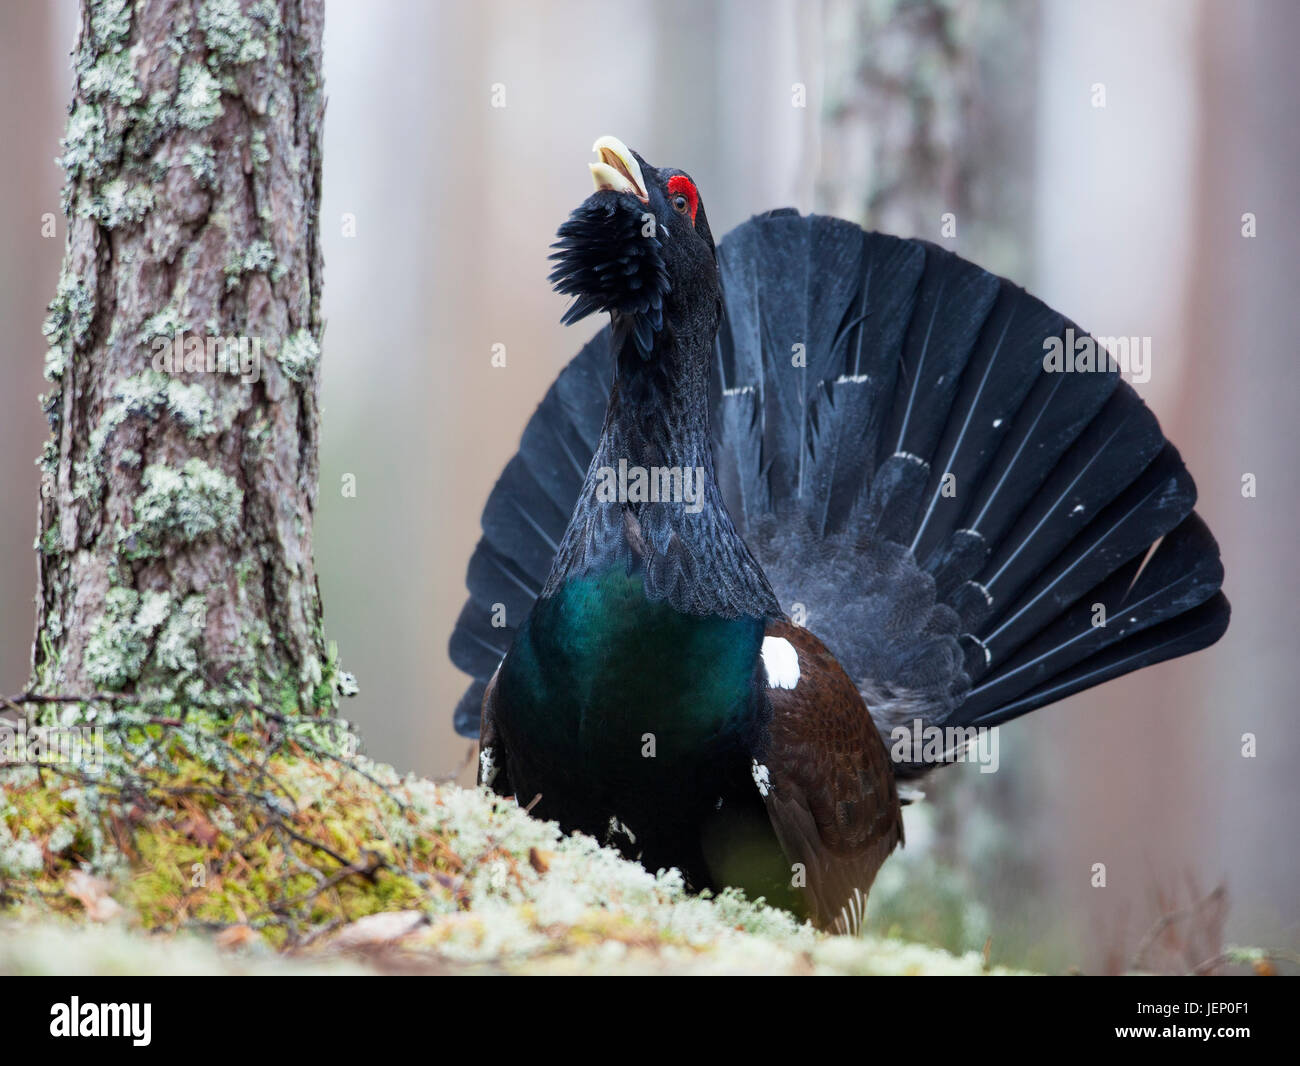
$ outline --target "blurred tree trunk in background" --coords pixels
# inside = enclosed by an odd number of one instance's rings
[[[65,695],[107,690],[210,706],[257,698],[288,708],[333,707],[336,675],[324,642],[311,543],[317,487],[319,308],[322,263],[319,242],[322,3],[318,0],[263,0],[251,5],[156,1],[86,0],[74,59],[75,85],[62,156],[69,230],[64,265],[47,324],[49,393],[44,406],[53,434],[43,457],[37,638],[33,656],[35,690]]]
[[[860,222],[868,228],[937,241],[1005,274],[1023,270],[1031,221],[1033,92],[1036,6],[1028,0],[979,5],[959,0],[824,0],[822,36],[834,46],[823,49],[824,99],[816,195],[818,210]]]
[[[828,0],[825,6],[826,35],[840,45],[825,55],[826,90],[823,143],[818,199],[828,213],[857,220],[888,233],[935,234],[942,213],[962,211],[967,205],[970,175],[968,116],[973,93],[974,58],[955,5],[937,0],[865,5],[847,0]]]
[[[1033,112],[1035,9],[1029,2],[978,5],[950,0],[824,0],[821,10],[823,97],[816,190],[817,210],[893,234],[926,238],[998,272],[1025,280],[1032,223]],[[959,950],[982,947],[991,929],[999,930],[998,951],[1022,958],[1007,929],[1019,931],[1024,915],[998,913],[999,900],[1015,900],[1021,909],[1041,876],[1032,838],[1005,830],[1016,822],[1009,812],[1034,808],[1032,760],[1014,758],[1015,730],[1002,732],[1001,763],[1016,763],[1015,773],[981,774],[971,766],[948,768],[929,779],[927,801],[908,810],[908,847],[883,872],[872,899],[880,929],[896,924],[907,934]]]

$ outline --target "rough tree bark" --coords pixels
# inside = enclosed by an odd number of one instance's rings
[[[295,710],[329,709],[344,681],[326,648],[312,548],[312,522],[317,490],[319,307],[322,268],[318,224],[320,173],[322,0],[85,0],[75,58],[75,86],[61,162],[68,176],[63,200],[69,226],[64,266],[46,326],[50,391],[43,404],[53,433],[42,459],[37,633],[33,653],[34,691],[62,695],[111,691],[215,707],[252,699]]]

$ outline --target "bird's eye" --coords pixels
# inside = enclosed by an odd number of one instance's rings
[[[669,198],[669,202],[673,209],[689,219],[694,226],[699,200],[697,191],[692,181],[684,175],[673,175],[667,183],[666,192]]]

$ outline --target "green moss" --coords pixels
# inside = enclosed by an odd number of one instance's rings
[[[188,322],[172,303],[145,321],[140,330],[140,339],[142,343],[148,343],[158,339],[170,339],[187,329]]]
[[[90,32],[82,40],[74,61],[81,101],[70,116],[61,146],[61,160],[70,181],[64,193],[65,209],[71,184],[80,178],[97,179],[115,166],[121,156],[123,136],[132,123],[134,106],[141,99],[141,91],[131,66],[131,56],[128,48],[131,24],[130,0],[106,0],[94,6],[90,16]]]
[[[61,143],[60,161],[71,182],[83,176],[95,178],[101,174],[106,164],[117,157],[118,151],[115,147],[110,149],[110,135],[105,122],[103,110],[97,103],[79,103],[70,116]]]
[[[291,678],[283,678],[278,687],[278,700],[280,713],[287,717],[294,715],[298,708],[298,686],[295,680]]]
[[[34,549],[48,556],[53,556],[58,554],[63,550],[58,530],[54,528],[48,528],[37,539],[34,545]]]
[[[270,161],[270,153],[266,141],[266,134],[264,130],[258,129],[253,131],[251,138],[250,150],[252,159],[255,166],[260,167]]]
[[[82,73],[80,83],[81,91],[89,98],[99,100],[110,100],[123,106],[133,105],[141,99],[142,92],[132,71],[129,52],[121,50],[101,54],[93,65]]]
[[[43,869],[44,863],[42,847],[32,838],[29,829],[21,828],[17,837],[6,830],[0,822],[0,876],[13,877],[27,877]]]
[[[155,656],[158,665],[165,673],[194,676],[199,672],[201,642],[206,620],[207,601],[204,596],[196,594],[186,598],[178,609],[172,612],[158,637]]]
[[[161,89],[153,92],[143,106],[133,107],[130,112],[131,122],[122,132],[122,143],[124,154],[130,159],[138,162],[151,183],[160,184],[166,177],[168,162],[165,156],[151,157],[153,152],[166,136],[175,130],[178,124],[177,111],[171,94]]]

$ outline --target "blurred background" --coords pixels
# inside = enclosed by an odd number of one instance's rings
[[[452,734],[449,715],[466,682],[445,655],[483,502],[547,385],[599,323],[561,328],[563,302],[545,284],[547,247],[558,224],[589,192],[589,144],[612,132],[655,163],[687,168],[700,185],[715,234],[775,205],[824,211],[892,232],[935,240],[1017,281],[1097,335],[1153,337],[1152,378],[1138,387],[1184,455],[1224,555],[1234,623],[1215,648],[1105,685],[1005,728],[998,774],[958,766],[932,780],[928,801],[907,811],[908,848],[885,867],[872,898],[875,927],[1046,969],[1117,970],[1143,951],[1197,954],[1224,942],[1300,951],[1300,743],[1294,681],[1300,613],[1294,552],[1300,520],[1296,438],[1300,255],[1300,85],[1294,73],[1300,6],[1283,0],[1103,0],[1095,3],[908,0],[547,0],[328,0],[326,38],[324,423],[316,546],[328,631],[362,687],[343,713],[360,725],[370,755],[422,774],[470,780],[467,743]],[[0,3],[0,687],[7,694],[25,687],[33,626],[34,554],[44,304],[52,297],[64,240],[56,159],[69,94],[75,3]],[[1171,935],[1143,944],[1159,915],[1182,910]],[[1093,887],[1093,864],[1106,864],[1107,887]],[[1243,497],[1242,475],[1255,475],[1257,496]],[[1244,733],[1256,737],[1255,757],[1242,757]]]

